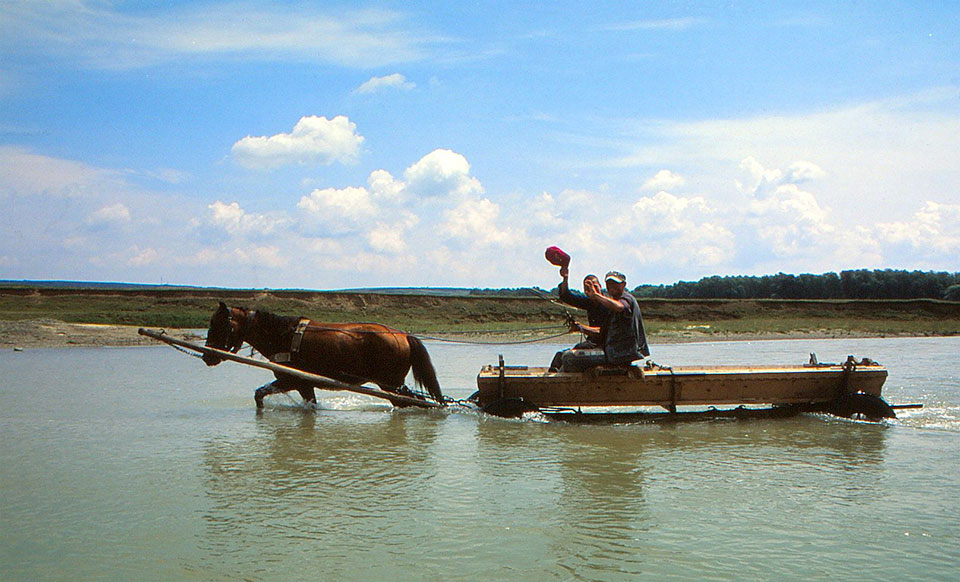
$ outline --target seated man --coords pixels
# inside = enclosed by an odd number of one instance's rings
[[[569,270],[567,266],[561,266],[560,271],[562,280],[558,287],[560,300],[570,306],[586,310],[587,314],[588,326],[583,326],[574,321],[572,331],[579,331],[585,335],[586,339],[569,349],[581,350],[592,349],[598,349],[602,343],[599,334],[587,330],[599,329],[606,317],[606,310],[601,306],[579,291],[570,289],[568,281]],[[588,274],[583,281],[584,291],[595,286],[599,286],[599,280],[596,275]],[[568,350],[564,350],[556,353],[550,367],[551,371],[558,371],[560,367],[563,353]]]
[[[601,326],[597,328],[590,326],[580,326],[587,334],[599,338],[603,349],[602,353],[581,352],[574,350],[566,352],[562,357],[562,371],[580,371],[600,364],[615,365],[628,365],[635,360],[648,356],[649,351],[639,307],[634,297],[626,291],[626,277],[617,271],[610,271],[605,275],[605,280],[608,296],[604,295],[598,282],[590,285],[586,292],[587,297],[605,310],[606,318]]]

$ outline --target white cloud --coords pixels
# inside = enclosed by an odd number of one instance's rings
[[[253,213],[247,213],[237,202],[225,203],[219,200],[208,206],[209,212],[208,223],[215,227],[219,228],[234,236],[266,236],[271,234],[281,227],[287,224],[289,220],[285,215],[278,213],[272,215]]]
[[[409,91],[415,88],[416,84],[406,80],[405,76],[397,73],[381,77],[373,77],[359,86],[354,92],[360,94],[371,94],[387,88]]]
[[[648,180],[642,185],[641,190],[646,191],[658,191],[662,190],[669,191],[684,186],[686,182],[685,178],[666,169],[658,171],[655,176]]]
[[[77,161],[61,159],[33,153],[25,148],[10,146],[0,146],[0,195],[11,194],[20,196],[89,197],[108,187],[113,188],[123,184],[119,171],[99,168]]]
[[[201,56],[271,61],[290,60],[367,68],[423,59],[432,45],[445,42],[423,31],[407,29],[401,14],[382,10],[360,10],[326,13],[311,6],[275,6],[231,2],[159,9],[152,13],[148,10],[123,12],[111,3],[79,1],[3,3],[0,21],[0,35],[21,52],[48,54],[96,68],[127,69],[197,58]]]
[[[827,242],[837,231],[829,219],[828,212],[820,206],[816,199],[811,193],[800,190],[795,184],[780,185],[765,198],[752,201],[749,207],[751,222],[762,241],[768,244],[776,256],[785,257],[805,254]]]
[[[885,242],[894,245],[906,243],[913,251],[923,256],[938,255],[960,257],[960,204],[944,204],[928,201],[909,220],[877,224],[877,230]]]
[[[367,232],[367,241],[374,251],[392,254],[399,254],[405,252],[408,248],[408,232],[418,224],[420,220],[417,216],[409,212],[403,212],[399,220],[391,223],[378,222],[372,229]]]
[[[642,197],[633,204],[629,212],[613,219],[614,229],[604,230],[616,239],[625,242],[623,248],[642,264],[665,262],[681,265],[692,265],[702,267],[719,265],[732,259],[735,253],[734,235],[716,214],[716,210],[701,196],[688,197],[678,196],[662,191],[651,197]]]
[[[900,209],[907,198],[918,205],[928,198],[944,203],[960,203],[960,140],[960,118],[956,114],[956,87],[944,87],[898,98],[802,114],[683,122],[637,120],[603,128],[609,133],[634,135],[627,154],[598,164],[608,175],[613,168],[629,169],[629,177],[638,169],[669,167],[702,187],[709,183],[712,197],[730,204],[737,203],[736,191],[726,191],[722,179],[732,166],[751,157],[780,169],[782,176],[759,176],[746,169],[740,180],[744,192],[753,192],[762,182],[777,183],[785,177],[791,183],[803,184],[814,180],[846,222],[869,227],[878,222],[889,222],[899,219]],[[624,147],[620,136],[615,143],[605,142],[616,147]]]
[[[254,137],[248,136],[235,143],[232,148],[232,155],[237,162],[246,167],[256,169],[272,169],[289,164],[330,164],[334,162],[351,163],[356,162],[364,137],[356,133],[356,125],[343,115],[329,120],[325,117],[308,116],[301,118],[290,133],[281,133],[268,137],[264,136]]]
[[[397,180],[388,172],[382,169],[373,171],[369,176],[367,182],[374,197],[381,200],[396,202],[401,202],[405,199],[406,185],[402,182]]]
[[[502,227],[500,219],[500,206],[487,199],[467,199],[462,201],[454,208],[444,211],[443,216],[444,220],[440,226],[441,233],[454,239],[459,239],[478,246],[508,246],[519,242],[519,232],[514,229]]]
[[[612,31],[653,31],[657,30],[674,31],[686,30],[693,27],[701,25],[707,21],[698,18],[684,17],[685,18],[663,19],[653,19],[630,21],[608,26],[603,30]]]
[[[143,267],[155,263],[160,258],[160,254],[156,249],[148,247],[148,248],[141,249],[135,245],[130,251],[130,257],[125,263],[134,267]]]
[[[131,218],[130,210],[127,206],[121,203],[117,203],[112,205],[106,206],[101,208],[90,215],[86,221],[90,224],[121,224],[128,223]]]
[[[301,198],[296,207],[308,215],[333,223],[346,219],[355,223],[376,215],[378,210],[368,190],[362,187],[349,187],[341,189],[329,188],[315,190],[308,195]]]
[[[280,247],[273,245],[257,245],[245,244],[241,246],[227,246],[222,248],[206,247],[199,250],[181,260],[181,264],[208,269],[212,267],[221,267],[231,271],[235,270],[239,267],[261,267],[269,269],[281,269],[287,267],[291,262],[289,256]]]
[[[779,271],[828,271],[851,265],[871,266],[879,261],[879,246],[871,229],[851,224],[844,224],[842,218],[831,208],[822,206],[814,194],[801,188],[799,184],[824,176],[825,172],[814,164],[799,162],[792,163],[786,171],[766,168],[751,156],[741,162],[740,168],[747,177],[744,182],[738,181],[738,187],[752,197],[746,202],[745,213],[738,219],[747,230],[741,229],[742,238],[738,243],[741,262]],[[763,259],[764,255],[769,255],[772,259]]]
[[[793,163],[788,168],[786,174],[786,179],[792,183],[799,184],[820,179],[826,177],[827,173],[823,169],[811,162],[801,160]]]
[[[464,197],[481,195],[484,191],[480,181],[470,175],[470,165],[463,155],[446,149],[437,149],[422,158],[406,170],[404,174],[408,191],[417,196],[426,198],[435,197]]]

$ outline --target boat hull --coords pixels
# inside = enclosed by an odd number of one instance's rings
[[[787,366],[688,366],[671,368],[651,365],[645,367],[609,368],[600,367],[577,373],[551,372],[545,368],[493,365],[484,367],[477,377],[478,391],[476,398],[482,408],[507,399],[519,399],[538,408],[569,407],[660,406],[674,411],[677,406],[778,405],[821,403],[836,401],[841,395],[860,392],[879,398],[887,375],[885,368],[868,360],[854,364]]]

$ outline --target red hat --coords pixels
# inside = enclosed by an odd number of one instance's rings
[[[570,256],[557,246],[549,246],[545,252],[545,258],[553,265],[561,267],[568,267],[570,260]]]

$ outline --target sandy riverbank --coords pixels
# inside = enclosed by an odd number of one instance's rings
[[[0,321],[0,349],[76,347],[94,347],[152,345],[158,343],[154,340],[138,335],[138,326],[109,325],[76,323],[69,323],[52,319],[37,319],[39,320]],[[197,335],[194,330],[167,329],[168,333],[178,338],[190,341],[202,341],[202,337]]]
[[[137,334],[138,326],[69,323],[53,319],[35,319],[37,320],[0,321],[0,349],[19,349],[73,347],[91,347],[157,345],[157,341]],[[748,341],[782,339],[811,339],[830,338],[885,337],[881,334],[855,333],[845,330],[822,329],[810,332],[784,333],[714,333],[697,331],[669,332],[653,334],[649,337],[651,343],[656,344],[707,341]],[[488,336],[476,335],[465,337],[448,336],[450,340],[463,339],[471,341],[498,343],[530,338],[526,336],[519,338],[497,334]],[[203,335],[195,330],[166,328],[167,333],[182,340],[203,342]],[[575,343],[577,336],[571,335],[550,339],[548,343],[563,344]]]

